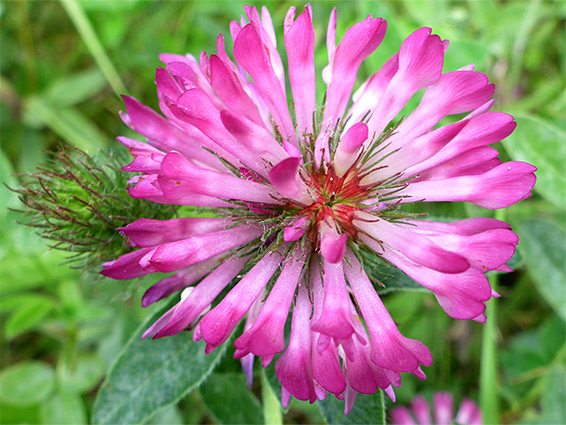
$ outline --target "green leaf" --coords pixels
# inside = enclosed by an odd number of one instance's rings
[[[54,302],[47,298],[39,299],[30,298],[27,302],[19,307],[9,318],[6,322],[4,330],[7,338],[11,339],[23,333],[34,329],[43,322],[44,318],[52,311],[55,306]]]
[[[397,291],[427,291],[422,286],[417,283],[398,268],[388,265],[383,261],[380,260],[375,254],[361,250],[360,252],[362,256],[364,269],[373,282],[377,292],[380,294],[384,294]],[[380,282],[383,286],[382,286],[376,282]]]
[[[61,388],[68,392],[81,393],[87,392],[95,388],[102,378],[105,371],[104,364],[100,358],[94,354],[86,354],[81,356],[72,364],[62,363],[58,370],[58,374]]]
[[[85,404],[82,399],[78,394],[74,393],[58,392],[51,398],[41,406],[40,415],[44,424],[58,424],[62,425],[67,424],[72,425],[87,424],[87,416]]]
[[[247,389],[244,374],[225,373],[227,374],[213,374],[208,377],[206,381],[200,388],[200,393],[204,403],[214,418],[221,424],[263,424],[263,418],[261,406],[255,396]]]
[[[527,220],[519,225],[516,230],[520,238],[519,248],[522,250],[522,254],[528,267],[530,274],[542,296],[565,321],[566,319],[566,249],[565,245],[566,233],[561,229],[547,222],[538,220]]]
[[[48,399],[55,387],[55,376],[52,368],[43,362],[31,361],[9,367],[3,370],[0,376],[0,401],[19,406],[23,406],[32,405],[43,402]]]
[[[204,354],[205,341],[193,342],[189,334],[184,332],[176,336],[153,340],[142,340],[141,336],[148,326],[160,317],[161,312],[151,318],[140,326],[117,359],[99,393],[94,407],[93,424],[141,424],[153,415],[160,409],[175,403],[191,391],[198,387],[212,371],[225,352],[228,341],[209,355]]]
[[[166,407],[157,411],[155,415],[148,419],[144,424],[147,425],[182,425],[185,423],[181,414],[178,408],[174,405],[170,405]]]
[[[370,395],[358,394],[352,409],[348,415],[344,415],[344,411],[345,401],[336,399],[335,395],[327,394],[326,400],[319,400],[317,402],[324,417],[328,424],[373,424],[377,425],[386,423],[386,418],[383,395],[383,391],[379,390],[374,394]]]
[[[451,41],[448,52],[445,58],[443,72],[448,72],[455,71],[465,66],[472,64],[476,65],[476,69],[482,69],[485,63],[489,53],[487,46],[483,43],[472,41]]]
[[[517,126],[516,131],[504,141],[505,148],[513,160],[529,162],[537,167],[537,183],[533,189],[546,199],[561,208],[566,207],[566,173],[564,173],[564,165],[566,161],[566,132],[546,121],[538,117],[530,115],[516,116]]]
[[[263,410],[264,422],[267,424],[278,425],[282,425],[283,423],[282,407],[279,396],[275,393],[266,376],[265,369],[261,369],[262,400],[263,404]]]
[[[29,406],[13,406],[15,405],[0,403],[0,424],[37,424],[41,422],[39,414],[39,405]]]
[[[6,216],[8,212],[6,208],[17,208],[20,204],[17,194],[9,190],[5,185],[15,188],[18,187],[19,183],[17,178],[13,176],[15,172],[10,161],[3,151],[4,150],[0,150],[0,201],[4,207],[0,209],[0,222],[2,231],[6,230]]]
[[[46,125],[53,131],[70,144],[85,150],[92,152],[107,145],[108,140],[92,122],[77,110],[72,108],[58,109],[43,99],[32,97],[26,100],[24,104],[25,108],[24,120],[30,125]]]
[[[551,372],[548,382],[541,398],[542,417],[539,423],[542,424],[562,424],[566,423],[566,368],[562,365],[557,365]]]
[[[34,306],[39,303],[46,303],[53,304],[53,300],[48,296],[37,293],[29,292],[25,292],[23,293],[11,294],[3,295],[0,299],[0,313],[11,313],[18,310],[24,306],[29,304]]]
[[[106,85],[106,81],[104,75],[97,69],[90,69],[74,75],[68,75],[63,78],[52,83],[43,94],[42,98],[52,105],[62,108],[73,106],[88,99],[103,89]]]

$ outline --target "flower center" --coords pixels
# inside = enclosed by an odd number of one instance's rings
[[[305,169],[307,176],[303,176],[316,197],[316,201],[311,205],[299,211],[296,216],[304,217],[311,222],[310,239],[316,240],[317,224],[326,221],[330,220],[336,223],[342,231],[353,237],[358,233],[352,224],[354,212],[367,206],[361,202],[368,198],[369,190],[360,184],[357,169],[349,170],[342,178],[336,174],[332,166],[327,164],[318,170],[313,168]]]

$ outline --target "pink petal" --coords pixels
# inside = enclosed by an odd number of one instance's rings
[[[334,165],[336,174],[341,177],[345,174],[358,157],[360,148],[367,139],[368,137],[368,128],[366,124],[362,123],[357,123],[350,127],[342,137],[340,140],[334,156]]]
[[[188,217],[168,220],[159,220],[142,218],[124,227],[117,229],[138,247],[143,247],[156,246],[165,243],[185,239],[192,236],[218,231],[223,229],[233,224],[232,220],[221,218]]]
[[[358,213],[357,218],[353,223],[356,227],[376,239],[391,247],[417,263],[426,267],[445,273],[459,273],[464,271],[469,268],[469,264],[467,260],[460,255],[443,249],[427,238],[411,230],[410,226],[402,225],[391,223],[386,220],[378,219],[366,213]],[[363,220],[372,220],[372,222],[362,221]]]
[[[414,414],[416,418],[420,425],[431,425],[432,423],[429,406],[426,400],[421,396],[415,396],[412,401],[411,406]]]
[[[212,155],[201,149],[196,138],[197,143],[187,143],[190,135],[182,133],[183,131],[158,114],[150,108],[143,105],[133,98],[124,95],[123,98],[128,114],[133,129],[147,138],[149,144],[163,151],[167,152],[173,150],[179,151],[189,157],[210,165],[219,166],[220,164]]]
[[[285,44],[288,57],[289,67],[289,77],[292,91],[298,130],[300,136],[304,132],[309,133],[313,133],[313,114],[316,110],[316,90],[314,56],[314,50],[315,34],[311,15],[309,9],[305,8],[303,12],[295,22],[291,24],[285,33]]]
[[[230,335],[238,323],[250,308],[266,285],[281,262],[282,258],[278,253],[274,252],[265,255],[238,283],[218,305],[203,317],[199,323],[201,335],[210,348],[215,348],[221,345]]]
[[[162,245],[157,248],[150,259],[150,263],[159,271],[169,273],[199,262],[204,261],[217,255],[252,241],[261,235],[261,231],[254,226],[244,226],[235,227],[227,230],[196,236],[183,240]]]
[[[313,201],[308,192],[307,187],[298,174],[298,169],[301,159],[296,157],[292,157],[284,160],[272,168],[269,174],[270,181],[277,191],[282,195],[293,199],[305,205],[309,205],[313,203]]]
[[[456,417],[456,422],[460,424],[470,425],[477,424],[481,424],[481,412],[478,406],[471,400],[466,398],[462,402]],[[477,419],[479,416],[479,422]]]
[[[423,200],[431,202],[440,201],[463,202],[471,202],[482,207],[490,209],[504,208],[530,196],[536,180],[534,173],[537,167],[521,162],[508,162],[500,165],[483,174],[470,176],[456,177],[446,179],[413,183],[397,194],[411,196],[413,200]]]
[[[383,39],[387,26],[385,20],[378,19],[367,19],[350,27],[337,47],[330,64],[332,77],[328,86],[324,120],[324,127],[334,127],[338,119],[342,117],[349,101],[359,67],[364,60],[377,48]]]
[[[166,155],[162,164],[162,171],[164,175],[160,180],[160,184],[166,196],[171,199],[182,196],[186,193],[191,193],[226,199],[237,199],[247,201],[263,203],[277,203],[273,197],[276,193],[268,186],[233,176],[198,167],[193,164],[179,153],[173,152]]]
[[[293,221],[290,225],[284,228],[284,241],[289,242],[299,240],[308,229],[310,225],[310,221],[303,217],[299,217]]]
[[[266,129],[243,117],[226,110],[221,112],[221,119],[224,126],[246,149],[267,161],[276,163],[281,161],[289,156],[281,146]]]
[[[211,84],[217,94],[228,108],[263,127],[263,121],[255,105],[243,88],[240,80],[234,71],[228,68],[224,62],[217,55],[212,55],[210,60],[211,70]]]
[[[353,94],[353,104],[349,111],[350,119],[346,125],[347,127],[352,123],[358,122],[369,112],[374,109],[376,105],[382,97],[391,80],[398,70],[398,60],[399,54],[396,53],[375,73],[361,85],[359,89]]]
[[[317,349],[317,338],[321,334],[313,333],[312,348],[312,371],[314,380],[325,390],[335,394],[342,394],[346,388],[346,381],[341,369],[337,348],[334,344],[328,344],[327,348],[321,351]]]
[[[411,181],[413,182],[435,180],[440,180],[454,177],[476,175],[482,174],[496,167],[501,164],[501,160],[498,158],[499,152],[491,147],[484,146],[469,150],[443,163],[439,164],[432,168],[420,173],[419,177]]]
[[[409,411],[406,407],[397,407],[391,410],[391,417],[394,425],[417,425],[413,419]]]
[[[430,169],[457,156],[458,155],[477,147],[484,146],[503,140],[513,132],[516,126],[512,116],[504,113],[495,112],[483,114],[468,121],[463,121],[460,123],[466,123],[462,131],[441,149],[436,153],[424,161],[411,167],[406,171],[406,175],[410,176],[418,174],[425,170]]]
[[[321,333],[337,339],[347,339],[352,336],[354,329],[351,323],[352,319],[352,315],[348,303],[349,298],[341,261],[335,265],[329,262],[324,262],[324,301],[320,318],[314,322],[311,328],[313,331]]]
[[[273,118],[284,138],[290,140],[292,143],[297,144],[297,139],[287,105],[286,97],[280,83],[268,58],[261,39],[251,23],[240,30],[234,45],[234,56],[239,64],[250,74],[262,98],[265,102],[271,113]]]
[[[221,120],[220,111],[203,92],[195,88],[187,91],[181,95],[175,103],[171,105],[171,110],[178,119],[187,123],[199,129],[217,145],[213,150],[226,160],[236,165],[239,160],[257,172],[265,174],[265,170],[261,161],[258,157],[242,147],[224,127]]]
[[[254,324],[237,339],[234,344],[237,349],[244,349],[258,356],[263,356],[278,353],[283,351],[285,347],[284,330],[285,324],[298,282],[305,262],[305,258],[301,250],[297,248],[294,255],[284,265],[280,275],[274,285]]]
[[[434,409],[435,423],[439,425],[451,425],[453,421],[453,400],[452,396],[448,393],[443,393],[439,392],[434,395]]]
[[[444,51],[441,39],[435,35],[431,35],[431,28],[420,28],[409,36],[403,43],[399,53],[397,73],[393,76],[385,91],[372,111],[372,116],[368,123],[371,133],[380,134],[411,98],[417,92],[436,82],[440,77],[443,65]]]
[[[217,256],[210,259],[190,266],[180,271],[174,275],[161,280],[147,289],[142,297],[141,303],[144,308],[160,300],[197,282],[210,273],[221,261]]]
[[[320,241],[320,251],[325,260],[333,264],[341,262],[344,255],[345,246],[348,239],[348,234],[339,234],[336,229],[335,225],[330,226],[324,221],[319,222]]]
[[[120,280],[126,280],[135,278],[153,272],[152,270],[144,269],[139,263],[142,258],[153,250],[152,248],[143,248],[123,255],[114,261],[108,262],[102,265],[103,269],[100,273],[105,276]]]
[[[307,290],[305,285],[299,285],[299,292],[293,312],[291,331],[288,347],[284,353],[277,361],[275,365],[275,372],[282,385],[282,397],[284,406],[286,400],[288,405],[288,396],[284,398],[285,392],[300,400],[309,400],[313,402],[317,399],[312,376],[311,353],[311,334],[309,326],[309,322],[312,309]]]
[[[194,289],[187,298],[180,302],[166,324],[156,334],[156,338],[160,338],[177,334],[183,330],[198,318],[211,304],[214,300],[222,291],[236,276],[244,266],[249,257],[238,258],[232,257],[221,264],[214,270],[207,275]]]
[[[432,357],[429,350],[420,342],[403,337],[399,332],[396,326],[355,256],[350,252],[346,254],[349,264],[345,267],[345,271],[356,299],[366,323],[371,339],[371,359],[378,366],[394,371],[411,372],[421,364],[429,367],[432,362]]]

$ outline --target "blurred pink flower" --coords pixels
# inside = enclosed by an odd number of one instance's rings
[[[455,417],[454,416],[454,407],[453,398],[450,393],[438,392],[434,394],[432,417],[428,402],[421,396],[414,397],[411,404],[411,410],[406,407],[396,407],[391,410],[392,425],[450,425],[454,424],[463,425],[483,425],[482,413],[478,406],[471,400],[467,398],[463,400]]]
[[[430,352],[421,342],[402,337],[367,276],[361,261],[368,252],[391,263],[433,292],[444,310],[453,318],[484,321],[485,302],[495,295],[484,275],[489,270],[506,271],[518,240],[507,223],[488,218],[475,218],[448,223],[419,220],[399,208],[418,201],[466,201],[490,209],[506,207],[529,196],[535,181],[534,166],[519,162],[500,163],[496,150],[488,146],[507,137],[516,127],[511,115],[490,111],[494,89],[485,75],[473,71],[473,65],[442,75],[443,59],[448,43],[424,27],[409,35],[396,53],[351,96],[360,64],[382,43],[387,22],[371,16],[351,27],[336,46],[336,10],[332,12],[327,33],[329,65],[321,72],[327,85],[324,106],[317,108],[314,57],[315,36],[310,5],[296,18],[294,7],[289,10],[283,25],[288,74],[276,48],[275,31],[267,9],[245,8],[246,17],[230,25],[235,62],[226,54],[224,36],[217,37],[217,54],[194,56],[160,55],[166,67],[156,69],[156,83],[162,116],[126,95],[123,122],[146,138],[146,142],[120,137],[135,159],[123,169],[140,174],[131,179],[130,195],[160,203],[205,207],[210,215],[162,221],[142,218],[120,230],[132,247],[140,248],[105,265],[102,274],[117,279],[130,279],[150,273],[175,272],[149,289],[142,300],[144,307],[183,289],[181,300],[143,335],[160,338],[194,328],[194,339],[207,341],[207,353],[224,343],[247,313],[244,331],[234,343],[250,380],[254,356],[261,356],[264,368],[280,353],[274,368],[281,383],[284,406],[292,396],[302,400],[323,399],[328,392],[345,399],[348,412],[357,393],[371,394],[382,388],[394,399],[392,386],[400,386],[400,371],[425,379],[421,366],[433,362]],[[421,90],[425,91],[419,106],[403,120],[396,119],[408,100]],[[445,116],[469,113],[450,124],[434,128]],[[286,341],[283,329],[292,309],[290,340]],[[290,113],[286,82],[288,75],[294,106]],[[211,307],[223,290],[227,295]]]

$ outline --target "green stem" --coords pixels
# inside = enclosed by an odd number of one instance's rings
[[[486,311],[487,321],[483,329],[482,342],[480,372],[480,407],[483,413],[483,423],[486,425],[499,424],[499,402],[498,387],[497,368],[498,364],[497,341],[497,298],[492,298],[487,304]],[[499,274],[495,273],[489,277],[490,284],[493,290],[496,290],[499,282]],[[495,215],[498,220],[505,221],[505,210],[498,210]]]
[[[88,19],[78,0],[60,0],[67,13],[87,47],[99,67],[114,91],[119,96],[126,93],[125,86],[111,61],[107,55],[91,24]]]
[[[262,401],[263,401],[264,424],[275,425],[283,425],[283,418],[281,405],[279,399],[273,391],[268,381],[264,371],[262,368],[261,373]]]

